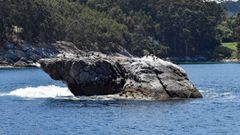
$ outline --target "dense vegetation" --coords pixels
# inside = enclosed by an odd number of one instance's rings
[[[218,47],[216,53],[217,53],[223,57],[225,57],[230,58],[228,57],[235,58],[239,58],[240,54],[239,56],[240,48],[239,50],[240,44],[238,41],[240,41],[240,14],[236,15],[238,16],[232,16],[227,18],[219,25],[218,26],[219,35],[223,44],[223,46]],[[219,51],[220,50],[222,51]]]
[[[72,42],[77,45],[80,49],[89,50],[97,50],[105,52],[112,52],[121,50],[124,48],[135,55],[140,56],[148,54],[154,54],[162,57],[169,56],[211,56],[213,51],[221,45],[221,41],[237,41],[239,37],[238,32],[239,24],[239,16],[230,18],[226,20],[224,11],[221,5],[214,2],[204,2],[204,0],[30,0],[5,0],[0,2],[0,41],[12,41],[16,39],[20,39],[33,44],[41,42],[48,43],[54,42],[58,40],[63,40]]]
[[[30,0],[32,1],[24,0],[7,0],[1,2],[0,8],[1,18],[1,40],[5,39],[10,40],[14,32],[22,39],[26,41],[31,43],[44,42],[53,42],[57,40],[63,40],[70,41],[78,45],[81,49],[85,49],[101,47],[104,48],[112,45],[117,44],[121,45],[124,40],[123,37],[124,34],[127,30],[126,26],[118,23],[106,15],[92,10],[85,6],[78,4],[75,2],[70,2],[66,0]],[[18,31],[15,31],[17,27]]]

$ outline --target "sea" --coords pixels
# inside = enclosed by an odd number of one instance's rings
[[[182,99],[163,101],[135,100],[113,98],[113,96],[74,97],[63,82],[53,80],[39,68],[0,68],[0,135],[240,135],[240,63],[229,63],[227,64],[221,63],[207,64],[179,64],[187,73],[190,79],[196,87],[200,90],[204,97],[201,99]]]

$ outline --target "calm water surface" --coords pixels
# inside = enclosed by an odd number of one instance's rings
[[[187,64],[181,66],[186,70],[193,83],[200,89],[204,96],[204,99],[166,101],[162,102],[158,101],[135,101],[106,99],[90,98],[83,97],[81,98],[74,98],[64,85],[60,82],[53,81],[43,72],[39,69],[35,68],[11,69],[0,69],[0,135],[13,135],[17,134],[24,135],[42,135],[63,134],[106,135],[110,134],[125,135],[130,135],[134,134],[139,135],[170,135],[175,134],[186,135],[190,134],[205,135],[209,134],[230,135],[234,134],[239,135],[240,131],[240,64]]]

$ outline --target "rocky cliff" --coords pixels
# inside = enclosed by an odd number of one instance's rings
[[[178,66],[169,62],[164,61],[156,57],[150,57],[137,58],[127,57],[120,55],[116,56],[110,56],[104,55],[100,53],[96,53],[92,52],[87,54],[84,56],[77,55],[72,57],[64,58],[44,59],[39,61],[43,70],[51,76],[55,80],[60,80],[66,83],[72,93],[76,96],[84,96],[99,95],[116,94],[122,97],[138,99],[147,99],[164,100],[174,98],[201,98],[202,96],[200,92],[193,85],[188,78],[184,70]]]

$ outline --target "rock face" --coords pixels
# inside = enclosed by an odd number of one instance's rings
[[[16,66],[20,66],[21,67],[30,65],[36,62],[40,59],[43,58],[47,58],[56,56],[57,52],[55,49],[51,48],[49,48],[35,47],[29,44],[25,43],[14,43],[7,42],[0,44],[0,65]]]
[[[6,66],[10,66],[21,67],[30,66],[37,62],[39,59],[44,58],[50,58],[55,57],[59,54],[68,53],[80,53],[80,50],[77,49],[76,46],[71,43],[62,41],[57,41],[56,43],[48,44],[50,45],[44,44],[32,45],[27,43],[21,42],[14,43],[12,42],[8,42],[0,43],[0,67],[1,65]]]
[[[117,94],[122,97],[132,98],[137,99],[147,99],[164,100],[174,98],[200,98],[202,97],[201,93],[197,90],[189,80],[184,70],[176,65],[169,62],[164,61],[156,57],[132,58],[121,56],[108,56],[100,54],[92,54],[87,57],[81,57],[45,59],[39,61],[43,70],[51,76],[55,80],[60,80],[66,83],[72,93],[76,96],[83,96]]]

